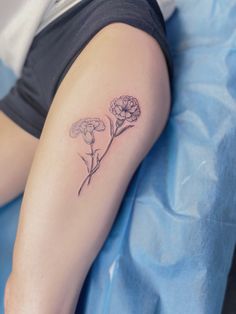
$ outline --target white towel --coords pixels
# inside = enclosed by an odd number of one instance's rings
[[[18,78],[20,76],[21,70],[34,36],[52,21],[71,7],[82,0],[8,0],[0,3],[0,57],[1,61],[11,68]],[[175,8],[174,0],[157,0],[165,19],[169,19]]]
[[[175,0],[157,0],[158,3],[163,15],[166,21],[167,20],[172,16],[172,15],[175,10],[176,6]]]

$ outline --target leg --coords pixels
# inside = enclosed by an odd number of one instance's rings
[[[4,114],[0,110],[0,171],[1,175],[0,180],[0,207],[1,207],[11,200],[18,196],[24,190],[27,178],[33,157],[38,141],[38,140],[26,132],[18,126],[12,121]]]
[[[14,251],[12,276],[8,296],[9,308],[5,314],[14,313],[14,307],[19,310],[18,313],[73,313],[85,277],[93,261],[100,249],[111,227],[128,184],[135,170],[161,133],[166,123],[170,106],[170,95],[168,75],[165,60],[158,44],[150,35],[133,27],[120,23],[115,23],[106,27],[97,34],[86,47],[74,63],[59,88],[48,115],[26,187],[20,215],[20,219]],[[140,108],[134,104],[125,112],[123,110],[119,120],[116,115],[120,114],[120,109],[112,113],[110,105],[112,100],[122,95],[129,95],[137,98]],[[91,123],[82,135],[75,122],[86,117],[93,118],[98,117],[106,126],[105,131],[102,124],[95,129]],[[88,174],[88,168],[90,174],[94,173],[86,182],[81,193],[77,191]],[[113,120],[113,131],[109,120]],[[117,124],[122,126],[117,132]],[[86,156],[82,160],[79,155]],[[100,159],[100,167],[96,167]]]

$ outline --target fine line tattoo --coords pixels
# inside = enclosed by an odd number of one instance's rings
[[[134,124],[126,124],[128,123],[135,123],[141,114],[141,112],[138,100],[134,97],[126,95],[123,95],[118,98],[114,98],[110,104],[109,111],[116,117],[115,123],[110,116],[106,115],[107,119],[109,120],[110,130],[110,139],[107,146],[102,154],[100,153],[101,149],[99,148],[94,149],[95,139],[94,132],[103,132],[106,128],[104,121],[99,118],[84,118],[79,120],[72,124],[69,133],[72,138],[76,138],[80,134],[82,135],[83,139],[90,147],[90,151],[85,154],[89,156],[90,162],[82,155],[78,154],[82,160],[85,164],[88,174],[84,179],[78,191],[78,196],[79,196],[85,184],[89,185],[92,177],[95,173],[100,167],[101,162],[109,150],[115,138],[119,136],[124,132],[130,128],[134,127]]]

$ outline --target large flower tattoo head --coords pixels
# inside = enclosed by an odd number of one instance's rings
[[[88,144],[92,144],[95,142],[94,131],[100,131],[98,132],[105,130],[105,125],[103,121],[101,119],[97,118],[83,118],[85,119],[81,119],[72,124],[70,131],[70,136],[73,138],[77,137],[80,134],[82,134],[84,141]]]
[[[129,122],[133,122],[137,120],[141,113],[138,101],[135,97],[124,95],[114,99],[113,100],[110,105],[110,109],[108,110],[114,114],[116,118],[124,122],[125,120]]]

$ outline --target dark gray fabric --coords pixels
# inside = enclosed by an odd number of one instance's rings
[[[166,58],[169,71],[171,78],[171,59],[165,35],[165,24],[160,10],[155,0],[83,0],[52,22],[35,37],[33,41],[26,59],[21,76],[17,81],[15,85],[5,97],[0,102],[0,109],[8,116],[26,131],[39,138],[49,109],[55,94],[60,83],[73,62],[85,46],[99,30],[111,23],[116,22],[123,22],[136,27],[145,31],[154,37],[159,43],[163,51]]]

